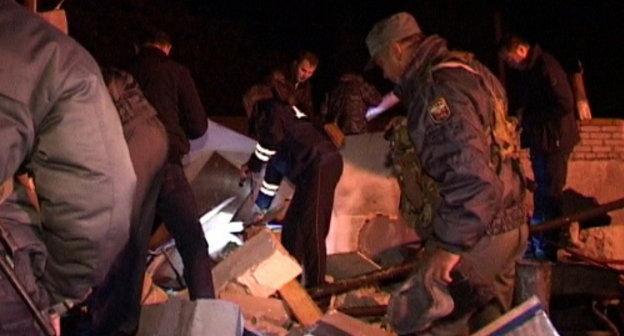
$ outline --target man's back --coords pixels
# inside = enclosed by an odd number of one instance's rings
[[[170,146],[169,163],[179,163],[182,156],[188,152],[190,147],[188,140],[200,137],[207,130],[207,122],[206,115],[189,71],[183,66],[172,60],[162,51],[154,47],[143,47],[128,69],[139,83],[146,97],[156,109],[159,117],[168,132]]]

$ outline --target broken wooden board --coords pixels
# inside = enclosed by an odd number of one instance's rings
[[[313,325],[321,319],[323,315],[320,309],[297,280],[293,279],[281,287],[279,291],[280,296],[286,303],[299,323],[304,326],[308,327]]]
[[[213,281],[217,295],[223,290],[229,281],[234,281],[245,286],[251,295],[261,297],[267,297],[271,295],[284,285],[301,274],[302,269],[295,259],[291,256],[269,230],[264,230],[253,237],[218,264],[212,269]]]

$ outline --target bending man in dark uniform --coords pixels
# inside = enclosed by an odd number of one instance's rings
[[[168,162],[165,164],[164,175],[156,209],[157,214],[163,221],[175,240],[184,264],[184,276],[191,299],[206,298],[214,298],[214,293],[211,271],[211,263],[206,242],[199,218],[196,202],[189,183],[185,177],[181,160],[190,148],[189,140],[202,136],[207,131],[207,118],[189,70],[168,57],[172,44],[168,35],[158,30],[151,30],[145,40],[138,55],[128,69],[136,79],[148,100],[154,107],[167,132],[169,144]]]
[[[518,161],[514,156],[517,145],[511,126],[506,119],[506,97],[502,86],[489,70],[468,53],[448,50],[444,39],[436,35],[425,36],[411,14],[401,12],[376,23],[365,40],[372,59],[383,71],[385,77],[397,84],[396,94],[408,109],[406,126],[413,148],[412,161],[439,186],[439,198],[429,222],[420,224],[424,226],[422,232],[428,233],[424,259],[417,268],[416,272],[391,298],[388,309],[391,322],[398,333],[418,333],[428,331],[435,335],[468,335],[470,326],[474,330],[503,314],[511,306],[516,262],[524,253],[528,233],[523,200],[523,178]]]
[[[326,245],[325,240],[329,231],[335,188],[342,173],[343,164],[341,156],[329,139],[315,128],[306,115],[296,107],[287,105],[277,100],[262,100],[255,104],[253,118],[258,141],[255,151],[248,162],[240,171],[243,178],[251,172],[260,172],[264,164],[267,164],[263,181],[255,205],[261,212],[268,210],[284,176],[295,184],[296,189],[284,220],[281,239],[284,246],[304,267],[304,283],[306,287],[312,287],[323,283],[326,269]]]

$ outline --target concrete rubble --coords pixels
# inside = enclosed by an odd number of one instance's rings
[[[249,332],[259,335],[297,336],[310,335],[395,335],[385,320],[385,311],[392,289],[401,279],[391,283],[386,280],[359,283],[359,279],[394,267],[416,262],[421,240],[401,217],[399,211],[399,188],[386,161],[388,146],[380,132],[347,137],[342,152],[345,164],[343,175],[337,187],[330,231],[327,241],[328,255],[327,280],[337,284],[345,280],[357,280],[353,287],[319,296],[312,290],[303,288],[298,281],[302,268],[279,243],[279,230],[259,229],[251,238],[243,234],[243,223],[252,204],[251,185],[239,185],[238,168],[245,163],[256,145],[252,140],[211,121],[211,135],[194,141],[185,168],[203,213],[201,221],[211,248],[210,253],[216,263],[212,271],[218,299],[210,301],[231,303],[240,310],[239,315],[234,312],[222,316],[231,326],[241,321]],[[591,270],[529,263],[520,268],[525,286],[522,293],[517,296],[518,304],[537,293],[544,302],[554,295],[587,292],[589,283],[576,287],[564,282],[573,274],[588,274],[587,279],[609,276],[608,295],[616,295],[619,286],[610,274]],[[163,307],[183,312],[180,316],[196,316],[197,306],[186,306],[177,302],[186,295],[168,284],[177,282],[176,273],[181,274],[182,266],[175,252],[169,251],[169,263],[158,255],[153,258],[144,286],[144,304],[156,304],[146,312],[151,316],[164,316]],[[624,249],[619,241],[624,233],[619,225],[570,230],[571,246],[594,258],[604,260],[624,260]],[[294,187],[285,180],[271,208],[286,207]],[[549,312],[547,303],[541,306],[542,311]],[[526,200],[530,207],[530,195]]]

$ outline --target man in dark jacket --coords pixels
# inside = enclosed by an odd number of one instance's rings
[[[407,127],[413,147],[413,164],[422,165],[422,171],[438,184],[439,198],[430,221],[425,252],[426,257],[419,265],[415,274],[392,296],[388,310],[391,322],[398,333],[417,333],[431,328],[432,334],[449,335],[469,334],[469,320],[476,323],[471,328],[476,329],[501,315],[511,305],[516,261],[522,257],[526,245],[527,229],[523,204],[523,180],[517,160],[513,159],[514,145],[513,136],[506,119],[506,98],[501,85],[491,73],[469,53],[448,51],[445,40],[437,36],[425,36],[412,16],[402,11],[377,23],[368,34],[366,41],[372,59],[383,71],[385,77],[397,84],[395,93],[408,109]]]
[[[207,118],[189,70],[168,57],[172,46],[170,38],[166,33],[156,30],[150,30],[147,35],[138,54],[128,69],[140,85],[147,99],[154,107],[168,134],[169,148],[168,162],[165,164],[163,181],[157,205],[157,214],[163,221],[175,240],[184,264],[184,276],[191,299],[214,298],[210,259],[204,234],[201,226],[196,202],[190,186],[185,177],[181,160],[190,148],[189,139],[198,138],[207,131]]]
[[[130,155],[137,178],[137,185],[134,197],[130,230],[130,239],[116,259],[104,282],[95,288],[88,301],[88,310],[91,320],[89,324],[89,335],[133,335],[138,327],[141,305],[141,298],[149,241],[153,225],[157,198],[160,190],[163,170],[167,157],[168,138],[165,129],[157,116],[157,112],[144,96],[138,84],[129,73],[113,68],[103,70],[104,80],[119,113]]]
[[[316,71],[319,61],[317,55],[309,51],[304,51],[299,54],[298,58],[287,67],[275,69],[270,76],[267,83],[272,89],[276,98],[287,104],[296,106],[301,111],[311,117],[314,122],[320,121],[315,113],[313,105],[312,88],[309,80]]]
[[[509,86],[511,111],[515,111],[521,118],[523,127],[522,136],[523,145],[529,149],[536,186],[534,193],[534,210],[532,216],[532,223],[537,223],[562,216],[562,205],[563,189],[566,183],[568,159],[573,148],[580,140],[575,117],[575,101],[567,75],[554,57],[541,49],[539,45],[532,46],[523,39],[515,35],[509,35],[502,41],[500,55],[509,66],[520,71],[510,74]],[[544,236],[535,237],[531,239],[530,249],[535,257],[556,260],[556,249],[543,240],[558,240],[558,232],[553,231]]]
[[[294,106],[290,106],[278,100],[270,99],[255,103],[253,119],[258,141],[256,148],[246,165],[241,168],[241,177],[246,178],[250,172],[259,173],[266,163],[264,178],[254,205],[261,213],[267,212],[284,176],[296,185],[295,192],[284,219],[281,238],[282,244],[304,268],[303,282],[307,288],[323,284],[326,270],[326,247],[325,240],[329,231],[335,188],[342,173],[343,164],[341,156],[331,141],[313,126],[307,115]]]
[[[0,254],[11,256],[16,273],[40,310],[64,301],[81,302],[92,288],[102,281],[111,264],[127,240],[136,179],[117,113],[105,86],[98,66],[91,56],[73,40],[11,0],[0,0],[0,111],[0,185],[14,177],[19,170],[28,171],[34,178],[40,213],[31,204],[21,183],[15,183],[15,190],[0,206],[1,241]],[[0,272],[0,335],[38,335],[26,306],[8,282],[6,276]]]
[[[356,134],[365,133],[368,129],[365,113],[370,106],[377,106],[381,101],[382,97],[378,90],[364,79],[361,75],[348,73],[341,76],[337,85],[330,93],[327,106],[328,113],[326,122],[336,122],[339,128],[346,134]]]

